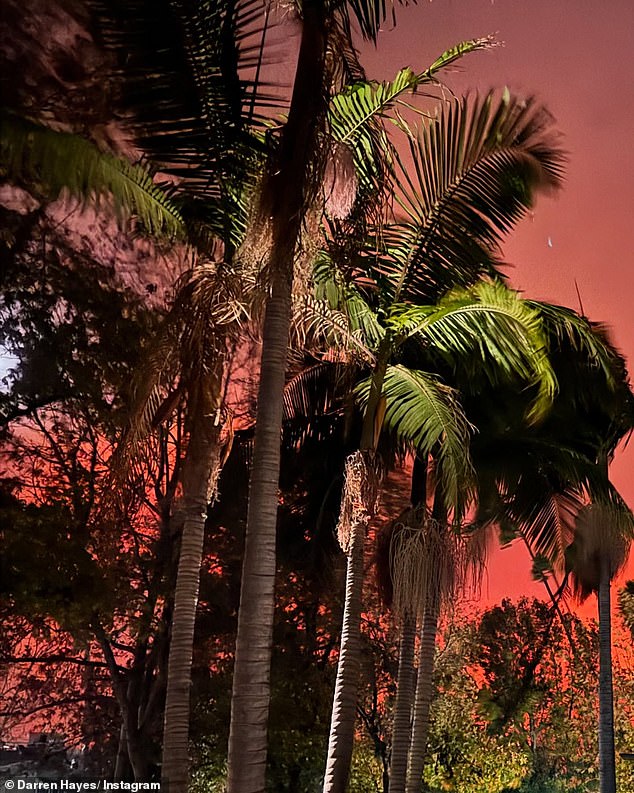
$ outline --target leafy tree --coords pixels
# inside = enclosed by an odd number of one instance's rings
[[[438,652],[436,682],[438,694],[433,706],[429,757],[425,770],[425,780],[430,790],[438,790],[448,783],[462,793],[479,790],[558,791],[562,790],[585,791],[597,784],[598,768],[588,759],[596,754],[595,710],[591,694],[597,678],[596,653],[597,631],[570,614],[564,615],[568,630],[575,640],[572,648],[552,609],[542,602],[523,599],[516,604],[508,600],[476,617],[450,623]],[[627,671],[620,684],[628,685]]]
[[[8,270],[1,315],[2,343],[19,361],[5,379],[3,452],[11,487],[19,500],[4,523],[9,573],[6,577],[8,603],[37,627],[37,620],[54,621],[81,646],[91,649],[90,664],[107,674],[125,727],[123,744],[138,778],[148,779],[157,756],[158,725],[162,714],[163,678],[160,673],[167,645],[161,617],[170,611],[165,596],[171,575],[170,514],[175,485],[172,461],[178,455],[177,430],[172,437],[169,426],[154,437],[115,511],[108,515],[103,507],[109,491],[107,477],[114,442],[124,420],[127,391],[143,353],[143,341],[157,327],[157,311],[144,305],[139,296],[117,284],[112,272],[67,250],[49,229],[43,262],[39,257],[41,246],[27,247]],[[67,645],[56,663],[76,664],[77,651]],[[12,663],[25,663],[18,652]]]

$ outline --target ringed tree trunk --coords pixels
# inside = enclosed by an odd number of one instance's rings
[[[414,700],[414,664],[416,629],[416,618],[407,613],[402,619],[396,694],[394,710],[389,781],[389,793],[405,793],[408,753],[411,730],[412,709]]]
[[[323,793],[345,793],[349,777],[354,740],[360,659],[360,625],[363,579],[363,563],[366,529],[375,509],[380,487],[380,473],[375,451],[382,421],[382,391],[390,350],[390,340],[387,336],[378,353],[365,412],[359,451],[350,455],[347,461],[339,522],[337,527],[340,545],[347,555],[345,599],[339,657],[331,718]]]
[[[365,537],[367,526],[373,513],[378,490],[378,477],[375,470],[374,451],[357,451],[347,459],[344,491],[338,529],[339,540],[347,556],[345,600],[339,656],[330,727],[328,750],[323,789],[324,793],[344,793],[347,787],[354,743],[354,731],[357,708],[357,691],[360,667],[360,622],[362,599]]]
[[[610,590],[611,584],[609,564],[609,560],[606,555],[601,561],[601,571],[597,595],[598,603],[599,633],[599,761],[600,771],[600,793],[616,793],[616,783],[614,733],[612,665],[611,640],[611,615],[610,611],[611,603]]]
[[[189,443],[183,467],[182,486],[182,499],[179,508],[182,525],[182,532],[175,589],[169,653],[163,739],[162,782],[169,785],[170,793],[185,793],[188,785],[189,765],[188,743],[189,731],[191,674],[195,622],[197,610],[205,528],[208,507],[215,494],[219,475],[221,447],[220,442],[221,423],[218,419],[222,401],[222,356],[207,383],[200,383],[194,401]]]
[[[233,681],[228,758],[227,793],[264,793],[265,782],[276,559],[275,553],[283,395],[290,324],[294,261],[303,220],[321,174],[320,134],[325,120],[327,74],[326,59],[327,37],[327,15],[322,0],[302,3],[302,36],[288,120],[282,133],[279,156],[263,185],[261,214],[270,225],[271,243],[269,262],[271,289],[265,312],[260,378],[241,590]]]
[[[415,694],[415,670],[414,666],[418,607],[414,603],[401,615],[399,663],[397,677],[397,688],[393,719],[389,793],[405,793],[409,747],[412,728],[412,716]],[[424,508],[426,503],[428,472],[428,458],[416,454],[413,465],[410,501],[414,508]]]
[[[393,537],[392,560],[392,574],[394,582],[394,605],[398,612],[422,610],[418,656],[418,671],[407,762],[407,771],[404,790],[408,793],[419,793],[421,784],[429,727],[429,714],[433,691],[434,656],[441,602],[455,590],[457,582],[461,577],[462,559],[460,544],[447,525],[447,511],[441,491],[437,485],[431,514],[424,503],[412,508],[409,515],[403,517],[400,531]]]
[[[406,793],[420,793],[422,782],[422,775],[425,758],[429,728],[429,720],[430,708],[433,692],[433,673],[435,649],[439,612],[439,598],[435,595],[431,595],[426,606],[421,624],[418,666],[418,672],[407,771]]]

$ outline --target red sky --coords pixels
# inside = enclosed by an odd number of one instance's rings
[[[459,93],[468,88],[488,89],[506,85],[517,94],[536,95],[554,114],[570,159],[564,188],[555,199],[539,199],[532,218],[524,221],[505,247],[505,258],[514,264],[510,281],[530,296],[579,308],[575,280],[579,288],[586,316],[610,325],[614,341],[634,368],[634,87],[634,2],[628,0],[482,0],[420,0],[417,6],[397,9],[397,26],[382,33],[377,50],[364,50],[363,62],[371,79],[390,79],[404,65],[422,71],[438,54],[459,41],[494,33],[505,46],[464,58],[460,69],[445,81]],[[531,588],[529,565],[519,548],[497,553],[483,597],[490,601]],[[612,480],[634,509],[634,441],[618,455],[612,467]],[[634,558],[630,558],[628,577],[634,576]]]

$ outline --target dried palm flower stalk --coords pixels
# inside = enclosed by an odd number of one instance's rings
[[[416,615],[431,600],[446,601],[451,598],[464,579],[465,565],[465,546],[460,536],[447,525],[434,519],[425,504],[406,510],[395,527],[390,550],[390,561],[393,585],[393,609],[399,616]]]
[[[337,527],[338,540],[343,551],[348,554],[352,533],[354,527],[361,525],[366,527],[376,511],[379,493],[379,488],[381,476],[378,456],[372,451],[357,451],[348,457],[345,468],[344,477],[344,485],[340,515]]]

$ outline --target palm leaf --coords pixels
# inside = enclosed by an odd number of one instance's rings
[[[384,426],[401,442],[422,454],[434,454],[438,463],[441,485],[447,507],[462,511],[471,498],[472,470],[469,455],[469,438],[472,429],[464,414],[456,392],[429,373],[408,369],[399,365],[387,366],[383,390],[386,403]],[[367,404],[372,378],[366,378],[354,390],[362,406]]]
[[[255,286],[244,273],[222,264],[209,263],[198,265],[180,279],[173,304],[145,352],[144,361],[135,378],[132,401],[129,406],[129,425],[119,446],[116,465],[123,473],[138,451],[141,442],[155,425],[161,408],[167,404],[177,406],[170,396],[174,392],[193,400],[202,383],[206,383],[217,369],[217,362],[225,357],[230,341],[238,336],[240,330],[249,320],[249,295]]]
[[[7,179],[41,191],[50,199],[56,199],[63,190],[84,204],[100,205],[108,202],[121,222],[134,214],[149,232],[173,237],[184,233],[183,219],[173,202],[161,187],[154,183],[149,172],[139,165],[133,165],[110,154],[102,152],[91,142],[77,135],[52,130],[12,114],[2,114],[2,135],[0,139],[0,168]]]
[[[351,325],[349,315],[344,311],[331,308],[326,300],[320,300],[308,295],[294,296],[289,347],[301,351],[310,351],[316,355],[356,356],[367,362],[374,362],[374,352],[368,345],[362,333]]]
[[[245,160],[241,152],[261,148],[256,138],[250,135],[249,125],[258,121],[257,109],[261,100],[266,105],[272,97],[260,94],[261,85],[244,77],[247,72],[257,74],[262,20],[267,24],[266,4],[261,0],[127,0],[90,0],[100,42],[112,55],[115,63],[110,76],[119,87],[121,115],[140,147],[166,172],[186,183],[189,193],[208,199],[219,194],[223,175],[242,171]]]
[[[358,338],[371,349],[377,349],[385,334],[385,330],[378,321],[376,314],[361,294],[353,284],[347,283],[342,272],[338,269],[332,259],[325,251],[321,251],[315,261],[313,269],[313,280],[316,298],[327,302],[331,309],[342,311],[346,315],[350,330]]]
[[[634,536],[634,515],[619,496],[612,504],[596,503],[588,504],[578,513],[575,530],[575,538],[568,550],[567,559],[567,568],[572,574],[572,589],[582,602],[591,592],[598,592],[601,582],[603,565],[607,564],[610,581],[626,565],[631,540]]]
[[[369,41],[376,42],[378,35],[384,24],[389,20],[394,27],[396,21],[394,0],[346,0],[342,2],[338,0],[336,4],[340,6],[340,11],[346,23],[348,30],[350,29],[350,15],[355,19],[363,37]],[[417,0],[398,0],[398,4],[406,5]]]
[[[412,108],[411,102],[405,103],[402,97],[406,94],[412,94],[423,85],[431,83],[440,71],[468,53],[489,48],[495,44],[491,36],[462,42],[454,47],[442,53],[427,70],[417,73],[408,67],[401,69],[393,80],[384,82],[368,81],[359,81],[347,86],[332,98],[329,108],[330,133],[335,140],[341,143],[352,145],[357,141],[364,139],[369,124],[374,120],[392,116],[401,107]]]
[[[405,337],[417,334],[423,343],[431,346],[455,368],[476,368],[496,383],[503,379],[512,380],[519,377],[529,385],[537,385],[537,395],[527,414],[532,421],[542,419],[550,408],[557,390],[557,381],[547,354],[547,343],[538,310],[500,282],[482,281],[469,290],[455,290],[449,294],[436,306],[394,306],[388,321],[390,329]]]
[[[401,69],[393,80],[386,82],[358,80],[348,85],[331,99],[328,116],[330,134],[338,147],[345,147],[352,153],[358,184],[358,192],[361,197],[379,199],[388,181],[393,175],[396,152],[383,123],[386,118],[397,119],[399,109],[412,109],[416,112],[421,112],[405,99],[405,95],[414,95],[423,85],[435,82],[436,76],[441,70],[467,54],[493,46],[494,42],[491,36],[462,42],[441,54],[427,70],[417,73],[409,68]]]
[[[404,221],[383,229],[385,255],[372,266],[388,279],[393,299],[403,300],[407,298],[431,302],[450,286],[471,284],[482,274],[496,272],[495,253],[503,237],[529,209],[537,192],[557,188],[561,182],[563,154],[556,142],[550,115],[532,99],[520,100],[505,93],[497,101],[492,92],[482,99],[469,97],[443,105],[436,118],[419,126],[416,132],[404,127],[408,135],[413,168],[408,168],[399,160],[399,188],[396,197],[405,216]],[[373,239],[371,246],[380,250],[381,246]]]
[[[569,350],[582,356],[585,363],[596,370],[604,377],[606,384],[615,386],[615,368],[618,364],[619,357],[614,348],[607,342],[605,329],[596,323],[592,323],[573,310],[565,307],[538,301],[529,301],[528,305],[533,307],[540,313],[545,330],[552,339],[551,345],[562,346]]]

